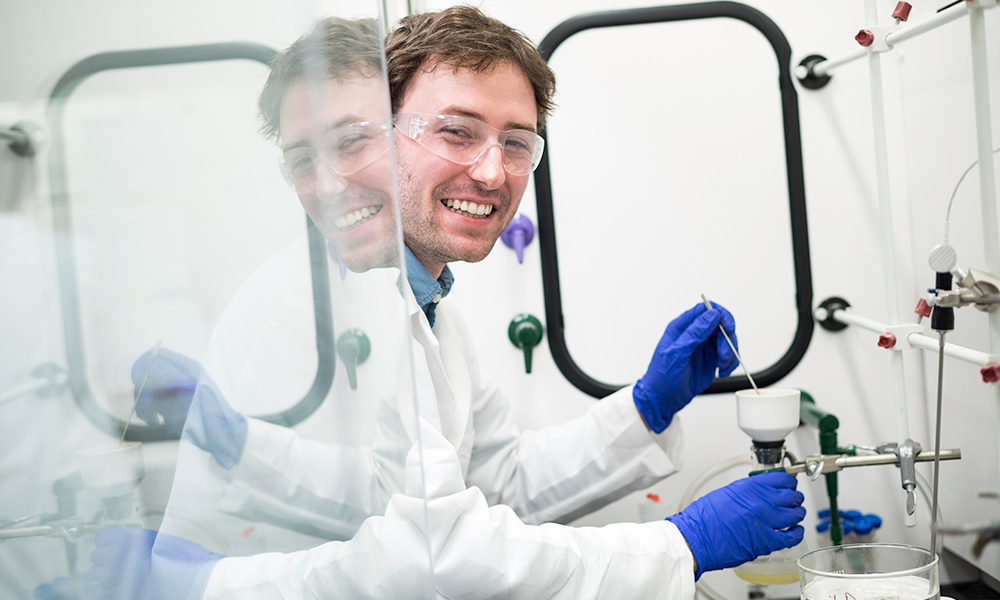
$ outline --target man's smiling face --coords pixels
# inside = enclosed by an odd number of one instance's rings
[[[333,168],[337,161],[330,154],[349,151],[349,145],[357,142],[357,132],[341,128],[364,122],[385,124],[388,112],[384,82],[380,77],[350,72],[342,78],[316,83],[301,80],[289,87],[282,101],[280,112],[280,138],[283,153],[301,147],[316,150],[319,160],[315,165],[315,189],[305,192],[297,192],[300,202],[318,229],[331,244],[341,261],[354,272],[362,272],[372,268],[397,265],[399,257],[392,186],[392,165],[387,143],[381,142],[386,151],[373,154],[374,161],[347,175],[338,174]],[[374,136],[382,131],[377,125],[366,130]],[[341,172],[353,170],[340,168]]]
[[[404,242],[433,277],[438,276],[446,263],[458,260],[476,262],[486,257],[515,214],[527,185],[530,175],[512,175],[504,169],[501,146],[493,145],[472,165],[457,164],[439,156],[397,131],[395,136],[399,179],[401,220]],[[494,68],[481,72],[439,64],[430,71],[424,70],[414,76],[399,109],[400,113],[455,115],[476,118],[499,130],[522,129],[534,131],[537,115],[534,92],[527,78],[518,68],[507,63],[499,63]]]

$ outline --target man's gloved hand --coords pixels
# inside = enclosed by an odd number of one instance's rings
[[[99,600],[197,600],[201,598],[215,564],[226,556],[211,552],[196,543],[173,536],[143,529],[120,528],[101,531],[95,535],[96,548],[91,555],[93,566],[89,573]]]
[[[717,327],[720,321],[735,346],[737,342],[733,316],[723,307],[715,303],[710,311],[701,303],[682,314],[669,324],[657,346],[646,373],[633,387],[633,400],[651,430],[658,434],[669,426],[675,414],[712,383],[717,369],[720,377],[726,376],[738,366],[738,360]]]
[[[148,424],[158,424],[161,415],[169,430],[178,435],[183,435],[204,451],[210,452],[221,466],[229,470],[238,460],[247,437],[248,425],[245,417],[233,410],[212,380],[197,361],[166,349],[146,351],[133,365],[131,375],[136,388],[143,387],[136,404],[136,414]]]
[[[796,545],[803,539],[804,531],[803,526],[795,526],[805,517],[805,509],[801,507],[803,495],[795,489],[797,482],[794,476],[781,472],[772,472],[741,479],[699,498],[679,513],[667,518],[676,525],[687,542],[696,562],[696,580],[706,571],[733,567],[778,550]]]

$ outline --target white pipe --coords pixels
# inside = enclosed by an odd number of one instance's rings
[[[861,58],[866,55],[868,51],[862,48],[837,59],[829,59],[815,64],[812,68],[813,74],[819,77],[827,75],[833,70]]]
[[[48,379],[38,379],[21,385],[6,392],[0,395],[0,405],[18,398],[35,392],[52,384]]]
[[[883,323],[855,314],[850,311],[842,309],[835,309],[830,314],[834,320],[849,325],[857,326],[876,333],[883,333],[888,331],[888,326]],[[992,355],[951,343],[945,343],[945,355],[951,357],[980,366],[985,365],[992,360]],[[915,332],[907,335],[907,341],[913,346],[923,350],[938,353],[938,339],[919,333]]]
[[[834,320],[849,325],[855,325],[877,333],[883,333],[888,331],[888,326],[884,324],[868,318],[857,315],[849,311],[841,309],[835,309],[831,314]]]
[[[886,35],[886,42],[892,48],[897,44],[928,32],[956,20],[969,14],[968,2],[963,2],[942,11],[916,21],[896,31]],[[827,75],[833,70],[861,58],[868,52],[864,48],[850,53],[836,59],[830,59],[815,64],[812,68],[812,74],[821,77]]]
[[[965,361],[979,366],[983,366],[990,362],[990,355],[986,353],[967,348],[946,342],[944,355]],[[907,341],[912,345],[921,349],[937,353],[939,349],[939,342],[934,338],[921,334],[915,333],[907,336]]]
[[[964,16],[969,13],[968,2],[962,2],[941,12],[937,12],[929,17],[921,19],[909,25],[886,35],[887,44],[891,47],[896,44],[915,37],[956,20]]]
[[[985,260],[989,273],[1000,273],[1000,237],[998,233],[992,137],[991,113],[989,95],[989,75],[987,53],[985,19],[982,8],[970,2],[969,11],[970,35],[974,92],[981,205]],[[989,313],[990,349],[993,354],[1000,354],[1000,310]],[[1000,386],[994,386],[997,441],[1000,453]]]

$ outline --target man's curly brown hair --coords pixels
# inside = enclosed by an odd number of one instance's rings
[[[411,15],[403,18],[399,26],[386,37],[386,58],[388,78],[393,112],[398,111],[413,79],[421,70],[428,71],[440,65],[446,65],[456,69],[467,68],[477,72],[487,72],[501,64],[508,64],[518,67],[525,75],[533,88],[537,109],[537,127],[541,130],[554,106],[555,76],[530,40],[522,33],[470,6],[454,6],[439,12]]]

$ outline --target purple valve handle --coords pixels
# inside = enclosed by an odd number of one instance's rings
[[[533,240],[535,229],[531,220],[527,217],[521,214],[517,214],[510,224],[501,235],[500,240],[507,246],[514,249],[517,255],[519,264],[523,264],[523,252],[525,247]]]

